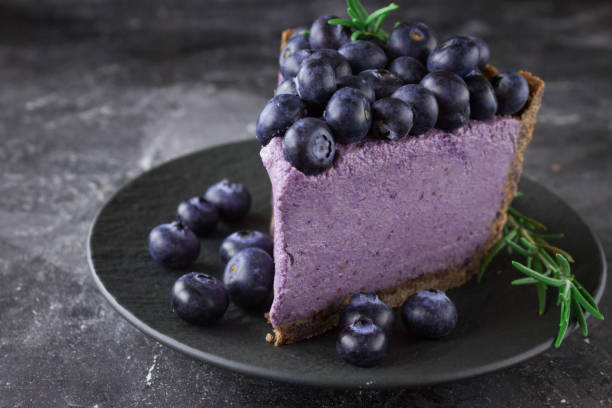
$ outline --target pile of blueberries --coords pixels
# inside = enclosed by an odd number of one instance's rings
[[[395,140],[423,134],[434,127],[446,131],[451,131],[465,125],[470,119],[486,120],[496,115],[516,114],[524,107],[529,95],[529,83],[517,72],[504,72],[489,80],[481,72],[491,58],[487,43],[476,37],[458,36],[439,43],[428,26],[422,22],[397,24],[384,43],[376,38],[351,41],[351,28],[327,23],[336,16],[321,16],[309,27],[297,28],[279,54],[279,66],[283,81],[278,85],[273,98],[268,101],[259,115],[256,128],[257,138],[264,147],[275,137],[283,137],[283,151],[285,159],[295,168],[308,175],[320,174],[332,165],[336,152],[336,143],[348,144],[358,142],[368,137],[385,140]]]
[[[220,319],[228,308],[230,300],[247,311],[257,311],[269,309],[272,298],[272,289],[274,273],[273,252],[273,242],[271,237],[259,231],[241,230],[231,234],[222,242],[219,253],[222,262],[226,264],[222,282],[213,276],[200,272],[190,272],[180,277],[173,285],[170,296],[170,305],[177,315],[188,322],[199,325],[209,325]],[[219,220],[234,223],[244,218],[250,209],[251,197],[244,185],[224,180],[209,187],[203,196],[193,197],[179,204],[176,214],[177,221],[159,225],[151,230],[148,241],[149,253],[154,260],[168,268],[183,269],[192,265],[197,259],[200,253],[200,237],[207,237],[215,230]]]

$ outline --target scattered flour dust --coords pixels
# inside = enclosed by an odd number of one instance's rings
[[[145,383],[147,387],[150,387],[152,384],[153,370],[155,369],[156,365],[157,359],[159,355],[155,354],[153,358],[153,362],[151,366],[149,367],[148,372],[145,379]]]

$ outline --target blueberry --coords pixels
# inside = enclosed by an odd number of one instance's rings
[[[275,90],[274,95],[276,96],[285,94],[289,95],[293,95],[298,96],[295,84],[295,81],[291,78],[283,81],[279,84]]]
[[[308,57],[301,63],[303,63],[308,60],[317,58],[322,60],[328,64],[334,69],[334,73],[337,78],[352,74],[351,67],[348,60],[336,50],[332,49],[317,49]]]
[[[299,68],[299,59],[295,59],[295,54],[300,50],[309,49],[310,45],[309,40],[307,35],[299,35],[290,39],[281,50],[278,61],[280,71],[284,78],[289,78],[296,75],[297,71]]]
[[[243,249],[252,247],[259,248],[267,252],[271,256],[273,256],[273,241],[270,236],[259,231],[251,230],[242,230],[233,233],[224,239],[220,247],[220,258],[223,263],[227,263],[229,259]]]
[[[327,24],[330,19],[338,18],[335,16],[328,15],[317,18],[310,27],[310,39],[311,47],[315,49],[322,48],[338,49],[342,45],[350,39],[351,31],[346,27],[335,24]]]
[[[372,134],[375,138],[390,140],[397,140],[409,135],[411,129],[413,124],[413,112],[411,106],[398,99],[390,97],[386,97],[376,101],[373,106],[373,111]]]
[[[283,153],[286,160],[294,167],[303,173],[309,175],[313,175],[318,174],[324,171],[332,165],[336,151],[334,138],[332,132],[323,120],[312,118],[305,118],[300,120],[290,127],[283,140]]]
[[[393,310],[375,294],[358,294],[352,296],[350,301],[341,314],[340,325],[341,328],[349,325],[353,323],[363,316],[369,318],[387,334],[389,335],[393,329],[394,317]]]
[[[218,222],[219,216],[217,208],[202,197],[193,197],[188,200],[181,202],[177,209],[177,217],[181,222],[198,235],[206,235],[213,232]]]
[[[159,225],[152,229],[148,238],[148,244],[149,252],[152,258],[159,263],[167,267],[180,269],[185,268],[194,263],[198,258],[200,251],[200,242],[194,232],[180,222],[176,221],[175,222]]]
[[[239,306],[247,310],[256,310],[262,306],[268,299],[272,288],[274,275],[274,264],[270,254],[259,248],[247,248],[240,251],[229,260],[224,270],[223,281],[232,301]]]
[[[365,80],[375,93],[375,98],[378,99],[389,96],[397,89],[403,85],[403,82],[397,77],[389,71],[385,69],[372,69],[359,72],[359,76]]]
[[[526,80],[517,72],[504,72],[506,73],[501,73],[490,80],[495,92],[498,102],[498,114],[513,114],[517,113],[523,108],[529,97],[529,86]]]
[[[371,367],[380,364],[387,354],[388,342],[387,336],[382,328],[378,326],[369,318],[362,316],[358,319],[341,329],[337,338],[336,345],[336,349],[338,354],[342,359],[351,364],[362,367]]]
[[[256,134],[259,141],[263,146],[267,145],[273,137],[282,137],[287,129],[296,121],[301,118],[306,116],[307,112],[306,106],[297,95],[282,94],[274,97],[268,101],[260,113],[256,125]]]
[[[366,80],[358,76],[345,76],[340,78],[336,78],[336,86],[338,90],[345,87],[353,88],[358,90],[367,98],[370,103],[374,103],[375,99],[375,94],[373,89]]]
[[[403,305],[401,311],[402,319],[406,327],[411,333],[420,337],[434,339],[444,337],[450,334],[455,327],[458,319],[455,305],[446,295],[443,291],[431,289],[423,290],[409,297]]]
[[[310,49],[302,49],[294,52],[288,55],[284,61],[283,65],[279,65],[283,80],[284,79],[290,79],[296,76],[303,61],[314,53],[314,50]]]
[[[432,92],[420,85],[416,84],[411,84],[400,87],[391,96],[401,100],[412,107],[413,113],[413,126],[410,132],[411,135],[419,135],[425,133],[429,130],[434,127],[438,117],[438,105],[435,97]]]
[[[289,38],[291,39],[298,36],[303,35],[307,36],[310,34],[308,34],[310,26],[303,25],[294,29],[294,30],[290,36]]]
[[[438,119],[436,123],[436,127],[446,131],[450,131],[460,127],[467,123],[470,116],[469,93],[467,86],[461,77],[453,73],[441,71],[440,72],[430,73],[423,78],[421,85],[433,93],[438,104]]]
[[[479,60],[479,49],[475,42],[467,37],[454,37],[439,44],[430,54],[427,61],[427,69],[431,72],[446,71],[455,73],[460,76],[466,76],[477,68]]]
[[[229,304],[229,298],[227,292],[222,283],[214,277],[200,272],[191,272],[180,277],[174,284],[171,290],[170,299],[170,304],[173,311],[181,318],[189,323],[206,326],[218,321],[224,314]]]
[[[488,63],[490,59],[490,50],[487,44],[481,39],[477,37],[471,36],[467,37],[472,40],[476,45],[479,51],[479,55],[477,67],[480,69],[484,68]]]
[[[412,24],[402,23],[396,26],[389,35],[387,42],[389,53],[391,58],[395,58],[399,56],[409,56],[417,59],[425,63],[430,53],[437,46],[437,40],[427,25],[421,22],[417,22]]]
[[[232,222],[244,218],[248,213],[251,203],[251,196],[245,186],[239,183],[231,183],[227,180],[223,180],[207,188],[204,198],[216,206],[219,211],[221,219]]]
[[[372,115],[369,102],[365,96],[359,91],[353,88],[342,88],[335,92],[328,103],[325,111],[323,115],[325,121],[333,131],[337,142],[347,144],[357,142],[364,139],[369,132],[372,121]]]
[[[338,51],[347,59],[354,74],[356,74],[367,69],[381,69],[386,67],[387,63],[387,57],[383,49],[370,41],[364,41],[358,40],[345,43]]]
[[[491,118],[497,112],[498,106],[497,100],[494,89],[488,80],[483,75],[473,75],[467,77],[464,79],[469,90],[470,96],[470,103],[471,119],[484,120]]]
[[[315,105],[324,106],[335,90],[335,73],[332,67],[321,59],[307,59],[301,66],[297,76],[296,88],[301,99],[311,104]]]
[[[392,61],[388,69],[406,84],[418,84],[427,73],[427,70],[423,64],[418,60],[412,57],[404,56],[400,56]]]

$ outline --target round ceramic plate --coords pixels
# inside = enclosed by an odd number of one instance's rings
[[[264,341],[271,329],[261,314],[249,315],[232,305],[218,325],[207,328],[193,326],[179,319],[170,309],[168,299],[171,286],[184,271],[167,270],[152,261],[147,250],[147,237],[151,227],[173,220],[177,204],[183,199],[201,194],[207,186],[224,178],[244,183],[252,193],[253,203],[250,216],[238,225],[221,224],[215,235],[202,241],[202,251],[198,262],[189,269],[221,276],[223,268],[218,256],[218,248],[223,238],[237,229],[247,228],[268,231],[271,210],[269,180],[261,163],[256,142],[244,142],[205,150],[171,161],[140,176],[121,189],[102,209],[92,225],[89,240],[89,258],[94,277],[102,293],[129,322],[158,341],[198,359],[246,374],[281,381],[309,385],[339,387],[409,387],[450,381],[487,373],[521,362],[549,348],[558,327],[559,311],[554,305],[554,294],[549,292],[549,311],[538,317],[536,293],[534,287],[512,287],[509,281],[519,276],[504,256],[491,264],[482,284],[473,281],[448,293],[456,303],[460,316],[458,326],[450,337],[439,341],[422,341],[411,339],[402,328],[399,320],[390,340],[389,353],[382,366],[367,369],[354,367],[343,362],[336,354],[334,331],[294,345],[275,347]],[[518,209],[548,225],[550,230],[567,234],[558,244],[570,252],[576,260],[574,274],[599,302],[602,295],[606,277],[605,258],[600,244],[584,221],[564,202],[535,182],[523,177],[519,189],[525,194],[514,203]]]

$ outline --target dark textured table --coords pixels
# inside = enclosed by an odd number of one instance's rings
[[[298,25],[326,12],[344,13],[342,1],[295,2],[234,0],[223,1],[5,0],[0,5],[0,407],[259,406],[464,406],[560,406],[589,407],[612,406],[612,329],[609,323],[590,320],[591,335],[585,339],[574,333],[562,346],[518,366],[488,376],[417,390],[371,391],[339,391],[311,389],[252,379],[198,362],[151,341],[121,318],[97,292],[86,261],[86,236],[93,217],[104,201],[126,181],[162,162],[196,149],[252,137],[257,113],[274,88],[280,28]],[[612,56],[612,2],[589,0],[564,4],[555,1],[523,2],[486,2],[400,1],[399,19],[427,21],[443,37],[461,33],[480,35],[492,45],[493,62],[500,67],[528,69],[547,80],[544,103],[526,161],[525,172],[560,195],[584,216],[600,237],[609,257],[612,252]],[[601,307],[605,315],[612,316],[612,297],[604,295]]]

